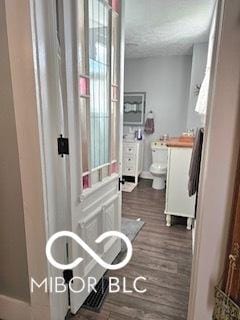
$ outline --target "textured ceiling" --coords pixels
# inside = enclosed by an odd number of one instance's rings
[[[215,0],[126,0],[126,19],[125,23],[126,27],[126,58],[145,57],[164,55],[192,54],[192,44],[207,41],[210,23],[213,11]]]

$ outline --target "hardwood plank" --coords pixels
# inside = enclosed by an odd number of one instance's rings
[[[116,271],[110,275],[115,276],[122,277],[127,276],[128,278],[133,280],[138,277],[143,276],[147,278],[147,282],[150,284],[156,284],[160,287],[168,288],[169,289],[173,289],[177,292],[181,293],[183,296],[186,295],[188,296],[189,292],[190,280],[188,275],[183,275],[176,277],[176,275],[171,273],[153,270],[152,269],[150,274],[148,267],[141,267],[137,268],[134,266],[129,266],[126,270],[124,269]]]
[[[101,312],[99,313],[93,312],[89,310],[83,309],[82,309],[77,313],[79,314],[70,316],[69,320],[108,320],[110,315],[110,311],[101,310]]]
[[[140,180],[139,185],[130,193],[123,193],[123,216],[129,218],[141,218],[145,223],[142,229],[137,236],[133,243],[133,255],[132,259],[124,269],[108,272],[109,276],[126,277],[127,281],[127,289],[131,289],[132,283],[136,277],[143,276],[147,278],[147,282],[139,282],[140,286],[144,286],[148,289],[144,295],[136,292],[126,294],[122,292],[109,294],[100,313],[95,313],[85,310],[80,310],[76,316],[71,319],[92,320],[124,320],[128,319],[147,320],[187,320],[187,314],[192,258],[192,247],[191,232],[186,230],[186,220],[179,218],[174,219],[173,227],[169,228],[165,227],[165,217],[164,213],[165,201],[165,192],[151,189],[151,180]]]
[[[130,296],[126,294],[120,293],[115,298],[111,298],[111,294],[109,297],[108,301],[109,301],[113,304],[117,305],[119,308],[119,312],[121,315],[121,311],[124,306],[128,306],[130,309],[134,309],[136,312],[136,318],[140,317],[140,314],[144,314],[155,313],[162,317],[162,319],[170,320],[182,320],[186,318],[186,311],[174,307],[174,306],[170,307],[164,304],[164,301],[160,301],[156,299],[154,302],[152,301],[147,300],[142,297],[136,297],[132,295]]]

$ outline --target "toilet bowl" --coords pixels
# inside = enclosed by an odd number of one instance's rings
[[[152,142],[151,146],[152,154],[152,158],[153,162],[151,166],[150,167],[150,171],[153,177],[153,181],[152,188],[157,190],[161,190],[165,189],[166,182],[167,168],[167,160],[168,150],[166,146],[163,142],[159,141],[155,142]]]

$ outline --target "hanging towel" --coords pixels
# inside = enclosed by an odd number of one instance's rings
[[[212,60],[214,45],[215,36],[216,24],[217,6],[215,6],[214,14],[213,15],[210,33],[209,40],[208,50],[207,61],[206,65],[205,76],[201,86],[195,110],[197,112],[201,115],[206,115],[208,103],[209,88],[210,82],[210,76],[211,70]]]
[[[202,148],[203,143],[204,129],[202,128],[198,128],[197,130],[193,148],[192,153],[191,161],[190,164],[189,175],[188,190],[189,196],[191,196],[198,192],[198,188],[199,180],[201,164]]]
[[[154,126],[154,119],[152,111],[151,113],[150,111],[145,122],[145,125],[144,130],[146,134],[153,134],[155,129]]]
[[[197,112],[201,115],[206,115],[208,102],[209,89],[210,75],[210,69],[207,69],[206,72],[204,79],[201,86],[197,102],[195,110]]]

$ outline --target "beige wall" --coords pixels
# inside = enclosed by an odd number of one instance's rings
[[[46,225],[46,218],[48,206],[46,200],[44,203],[46,188],[44,182],[45,176],[41,161],[42,157],[40,150],[40,146],[42,135],[40,134],[38,124],[40,112],[38,108],[39,97],[36,90],[36,66],[34,62],[35,47],[33,37],[37,35],[33,32],[35,25],[30,23],[32,18],[33,1],[27,0],[5,0],[7,32],[8,36],[9,57],[11,68],[12,87],[16,124],[17,140],[19,156],[19,164],[21,176],[21,180],[27,251],[28,268],[29,276],[39,281],[48,276],[48,263],[45,255],[46,235],[47,230]],[[29,319],[40,320],[47,320],[51,318],[50,311],[51,295],[45,293],[44,290],[35,290],[31,294],[31,303],[28,310],[31,316],[27,317],[12,317],[13,320],[25,320]],[[52,1],[34,1],[34,4],[49,4],[51,8]],[[45,20],[44,29],[49,26],[46,24],[47,18],[51,19],[50,10],[44,16]],[[8,313],[13,309],[17,310],[17,305],[11,304],[12,308],[6,308]],[[40,9],[37,13],[41,18],[43,14]],[[44,56],[45,50],[42,53]]]
[[[239,22],[240,10],[239,0],[220,1],[225,5],[225,9],[223,17],[222,30],[220,34],[221,42],[218,42],[218,57],[215,64],[215,82],[211,102],[211,110],[208,111],[207,119],[206,142],[204,150],[204,170],[201,179],[201,183],[199,199],[200,203],[197,215],[198,220],[197,231],[196,251],[194,259],[194,267],[192,279],[192,286],[195,290],[191,295],[189,309],[189,320],[208,320],[212,319],[214,303],[214,286],[217,285],[222,275],[225,259],[233,194],[235,172],[240,141],[239,100],[240,76],[240,61],[239,57],[240,47],[240,26]]]
[[[5,10],[4,0],[0,0],[0,94],[0,136],[1,140],[0,163],[0,258],[0,294],[6,295],[12,297],[25,301],[29,301],[29,288],[27,262],[23,209],[18,152],[14,111],[9,60],[7,37]]]

